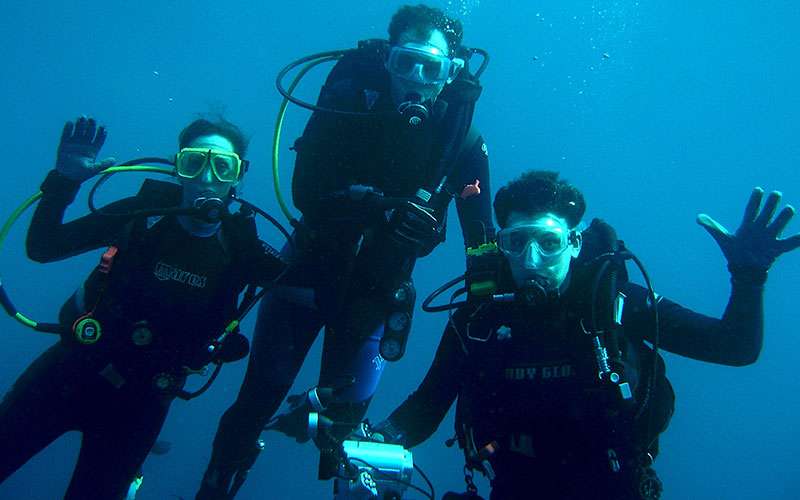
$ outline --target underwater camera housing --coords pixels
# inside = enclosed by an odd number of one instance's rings
[[[362,422],[342,441],[331,432],[336,428],[352,429],[352,424],[334,421],[322,414],[335,398],[336,389],[328,387],[314,387],[303,393],[291,396],[287,400],[291,407],[289,412],[278,415],[263,430],[275,430],[295,439],[299,444],[312,440],[321,450],[328,449],[333,451],[337,461],[334,484],[334,500],[400,499],[411,483],[415,467],[412,453],[400,445],[376,441],[368,422]]]
[[[343,456],[334,485],[334,500],[376,499],[400,499],[411,482],[414,469],[412,453],[399,445],[357,440],[347,440],[342,443]]]

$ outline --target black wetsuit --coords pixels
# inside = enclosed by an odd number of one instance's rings
[[[449,172],[442,194],[430,201],[438,220],[443,222],[451,198],[455,201],[465,240],[471,243],[493,233],[487,148],[479,134],[461,134],[467,139],[445,146],[460,107],[446,104],[447,88],[426,124],[412,131],[394,110],[389,91],[389,78],[380,58],[345,58],[332,70],[318,100],[321,106],[373,113],[369,116],[347,116],[315,111],[296,145],[297,157],[293,180],[294,203],[302,211],[306,230],[297,233],[298,253],[286,282],[313,292],[313,299],[301,296],[297,289],[276,289],[262,299],[247,374],[237,399],[221,419],[209,470],[198,498],[220,498],[209,484],[210,477],[221,476],[223,484],[249,451],[269,419],[279,409],[321,327],[326,327],[319,385],[337,387],[352,381],[326,414],[336,421],[359,422],[375,389],[385,364],[377,349],[382,336],[388,292],[398,281],[409,280],[415,260],[389,240],[384,215],[330,195],[354,185],[368,185],[392,197],[413,197],[420,187],[433,192],[444,170]],[[461,198],[465,187],[479,181],[480,194]],[[320,470],[323,477],[331,473]]]
[[[646,457],[657,453],[657,434],[664,430],[671,416],[674,398],[659,357],[657,374],[647,393],[649,374],[653,374],[652,351],[643,341],[653,342],[653,317],[646,290],[636,284],[625,283],[624,334],[620,345],[625,365],[624,374],[638,402],[648,399],[647,411],[636,417],[639,406],[624,406],[609,388],[601,388],[590,340],[579,323],[587,320],[585,302],[578,302],[587,292],[573,282],[559,301],[546,306],[528,307],[494,304],[483,307],[462,306],[448,324],[430,369],[418,389],[389,416],[388,427],[396,440],[413,447],[431,436],[457,398],[456,430],[461,444],[480,449],[495,440],[498,446],[488,459],[496,475],[492,483],[492,499],[603,499],[630,500],[644,498],[637,491],[644,478],[657,481]],[[763,287],[765,271],[733,273],[731,298],[721,320],[701,315],[663,298],[659,298],[660,347],[673,353],[708,362],[739,366],[755,362],[761,350],[763,330]],[[609,450],[613,451],[621,470],[612,473]]]
[[[0,481],[5,479],[39,451],[68,430],[82,431],[83,438],[78,461],[65,499],[121,499],[157,437],[175,394],[185,383],[185,367],[197,369],[209,362],[208,342],[218,336],[235,314],[239,292],[249,283],[267,284],[285,267],[273,250],[258,240],[253,219],[239,214],[224,220],[216,235],[198,238],[185,231],[175,217],[149,219],[93,214],[62,224],[66,206],[73,201],[79,185],[53,171],[42,185],[43,196],[30,225],[27,244],[30,257],[41,262],[53,261],[108,245],[117,245],[119,250],[106,277],[95,271],[77,294],[68,300],[59,319],[68,326],[78,314],[91,310],[103,327],[98,343],[82,346],[68,333],[27,368],[0,404]],[[137,196],[115,202],[104,209],[109,213],[177,206],[181,199],[180,186],[147,180]],[[169,383],[157,389],[154,382]]]

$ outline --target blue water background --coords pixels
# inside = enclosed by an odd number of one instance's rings
[[[522,0],[432,1],[464,19],[467,44],[486,48],[492,54],[476,119],[490,146],[493,190],[528,168],[555,168],[583,189],[589,204],[587,220],[598,215],[608,220],[648,267],[658,292],[700,312],[719,316],[729,296],[728,275],[719,249],[693,219],[702,210],[735,228],[752,186],[783,190],[788,200],[800,204],[798,121],[798,68],[800,7],[793,1],[731,2],[600,0],[546,2]],[[62,123],[85,112],[107,124],[110,134],[103,153],[120,159],[175,153],[177,131],[199,112],[220,109],[252,135],[251,168],[244,194],[277,215],[269,172],[269,151],[278,99],[272,79],[284,63],[311,52],[353,46],[358,39],[385,36],[386,24],[400,2],[313,1],[277,2],[156,1],[112,2],[78,0],[70,2],[5,2],[0,22],[4,51],[0,95],[0,132],[4,162],[2,216],[36,188],[51,167]],[[757,366],[742,368],[720,367],[667,355],[668,372],[678,395],[675,417],[663,440],[657,467],[666,485],[665,499],[799,499],[797,421],[800,414],[797,367],[800,345],[797,285],[800,280],[800,253],[783,259],[773,268],[766,288],[766,345]],[[208,395],[190,403],[176,402],[161,437],[174,445],[172,453],[148,459],[140,499],[191,498],[207,461],[218,418],[236,395],[245,364],[228,367]],[[31,316],[47,321],[95,263],[99,252],[44,266],[29,262],[22,251],[26,217],[4,245],[0,273],[15,301]],[[330,498],[331,484],[316,481],[315,450],[277,435],[267,437],[267,448],[239,497],[243,499]],[[419,313],[405,359],[389,367],[368,415],[379,421],[418,384],[431,360],[446,317]],[[39,455],[0,487],[0,499],[53,499],[64,492],[75,459],[79,437],[71,433]],[[442,445],[452,434],[452,413],[429,441],[415,450],[416,461],[431,475],[438,493],[463,487],[460,452]],[[4,319],[0,355],[0,390],[5,391],[20,373],[52,340]],[[417,267],[417,286],[422,295],[464,269],[460,235],[453,225],[447,242]],[[309,114],[292,107],[285,127],[281,169],[287,194],[294,154],[288,150]],[[130,176],[112,182],[101,196],[106,201],[132,193],[140,179]],[[319,359],[318,342],[296,383],[297,392],[314,384]],[[299,92],[315,98],[323,72],[313,73]],[[82,198],[68,210],[72,217],[86,212]],[[264,238],[279,245],[279,237],[264,225]]]

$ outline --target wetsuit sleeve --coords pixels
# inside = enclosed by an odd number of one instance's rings
[[[436,430],[457,396],[459,389],[459,379],[465,359],[458,335],[452,324],[448,323],[432,364],[420,386],[398,408],[393,411],[388,420],[398,432],[398,438],[405,447],[413,447],[429,438]]]
[[[457,175],[457,182],[453,185],[456,191],[456,206],[464,240],[466,246],[472,246],[494,239],[494,227],[492,219],[491,190],[488,155],[483,137],[479,136],[472,146],[465,151],[456,167]],[[480,194],[474,194],[474,189],[467,187],[474,184],[479,181]]]
[[[37,262],[50,262],[59,260],[110,244],[124,225],[128,222],[129,218],[91,214],[66,223],[63,220],[67,206],[73,202],[81,184],[63,176],[55,171],[51,171],[41,185],[42,197],[35,211],[27,235],[26,246],[28,257]],[[111,212],[123,212],[140,208],[137,198],[131,197],[113,203],[104,208]]]
[[[766,271],[758,270],[740,270],[732,272],[731,293],[726,309],[720,319],[699,314],[663,297],[658,297],[659,329],[659,346],[670,352],[703,361],[734,366],[742,366],[754,363],[759,357],[763,342],[763,294]],[[652,310],[649,306],[646,289],[630,283],[626,288],[627,299],[623,320],[626,330],[647,332],[643,337],[650,342],[654,340]]]

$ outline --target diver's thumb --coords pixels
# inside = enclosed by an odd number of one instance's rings
[[[723,226],[709,215],[701,213],[697,215],[696,222],[706,230],[719,245],[723,245],[726,240],[730,237],[729,231]]]
[[[104,170],[115,165],[117,161],[114,157],[109,157],[94,163],[95,170],[100,171]]]

